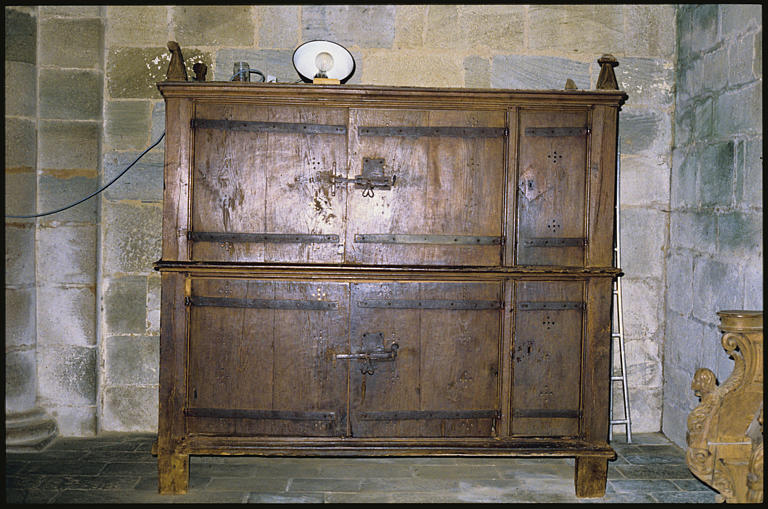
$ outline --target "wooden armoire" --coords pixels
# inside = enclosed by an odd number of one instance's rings
[[[613,63],[601,59],[602,73],[596,90],[520,90],[411,88],[375,86],[166,81],[158,84],[166,104],[162,259],[155,266],[162,276],[158,456],[160,493],[184,493],[188,487],[189,455],[443,455],[576,457],[576,495],[590,498],[604,494],[608,461],[616,455],[608,444],[612,282],[621,273],[613,264],[617,119],[626,94],[614,88]]]

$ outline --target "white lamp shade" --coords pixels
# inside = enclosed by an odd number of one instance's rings
[[[312,82],[313,79],[320,71],[317,66],[317,56],[322,53],[330,54],[333,60],[332,66],[325,73],[325,77],[332,79],[337,79],[343,83],[354,73],[355,67],[355,62],[350,52],[342,46],[331,41],[315,40],[304,43],[294,51],[293,58],[293,65],[304,82]]]

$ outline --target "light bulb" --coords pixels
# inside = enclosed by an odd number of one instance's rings
[[[334,60],[331,54],[327,52],[319,52],[315,58],[315,65],[319,72],[314,76],[317,78],[327,78],[327,71],[333,68]]]

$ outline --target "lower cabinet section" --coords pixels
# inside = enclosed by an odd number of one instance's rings
[[[610,343],[610,277],[542,277],[498,275],[474,279],[461,278],[372,276],[347,278],[327,273],[295,279],[165,271],[163,278],[163,320],[161,336],[160,413],[158,447],[161,492],[184,492],[188,473],[184,458],[191,454],[349,454],[560,455],[597,461],[597,472],[613,453],[607,443],[608,364]]]

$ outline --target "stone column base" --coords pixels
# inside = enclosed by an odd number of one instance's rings
[[[57,426],[55,421],[45,413],[43,409],[36,407],[26,412],[6,414],[6,453],[12,453],[41,451],[57,436]]]

